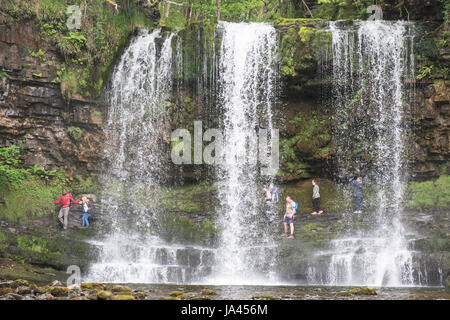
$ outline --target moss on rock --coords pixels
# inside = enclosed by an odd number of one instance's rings
[[[10,293],[14,293],[16,291],[12,288],[11,288],[5,287],[7,288],[0,288],[0,296]]]
[[[98,292],[97,295],[96,294],[98,300],[111,300],[113,297],[113,293],[110,291],[109,291],[102,290]]]
[[[127,286],[118,285],[114,285],[111,290],[111,291],[115,293],[120,292],[131,292],[131,288]]]
[[[111,300],[135,300],[135,297],[132,295],[127,295],[123,294],[125,295],[116,295],[112,296]]]
[[[98,291],[105,290],[105,285],[101,283],[81,283],[81,285],[80,286],[82,290],[93,291]]]
[[[215,291],[211,289],[205,288],[201,290],[201,294],[204,295],[215,295],[217,294],[216,291]]]
[[[377,295],[377,293],[375,289],[367,287],[362,287],[360,288],[356,288],[341,292],[336,293],[337,295],[342,296],[362,295]]]
[[[64,297],[68,296],[69,292],[69,289],[66,287],[49,287],[49,288],[48,292],[54,296],[55,297]]]
[[[176,290],[172,291],[171,291],[169,295],[173,297],[180,297],[185,295],[186,294],[182,291]]]

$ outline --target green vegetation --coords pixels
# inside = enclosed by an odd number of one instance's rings
[[[102,112],[98,111],[93,111],[92,114],[95,118],[102,118]]]
[[[213,221],[206,219],[200,224],[197,223],[188,218],[175,215],[169,215],[164,219],[164,223],[166,232],[166,238],[170,241],[177,242],[200,243],[207,243],[209,244],[215,241],[218,235],[218,231]]]
[[[0,252],[5,249],[9,247],[8,238],[8,237],[5,233],[1,232],[0,233]]]
[[[36,166],[26,169],[21,167],[20,150],[17,146],[12,146],[8,147],[0,147],[0,197],[5,203],[0,206],[0,218],[5,218],[11,221],[15,221],[22,219],[45,216],[52,213],[53,202],[60,193],[62,188],[68,181],[64,173],[56,170],[46,170]]]
[[[66,98],[70,99],[79,94],[85,97],[97,97],[114,59],[127,40],[129,34],[138,27],[153,28],[157,26],[160,14],[159,24],[170,29],[184,29],[200,23],[210,29],[214,27],[219,15],[221,20],[232,21],[276,21],[279,26],[285,26],[294,23],[300,25],[301,19],[309,23],[313,21],[344,19],[365,19],[369,16],[365,11],[368,6],[373,4],[374,0],[320,0],[318,6],[312,11],[301,2],[292,0],[281,1],[241,0],[185,0],[172,0],[171,3],[158,0],[147,1],[137,0],[115,0],[119,6],[117,12],[109,1],[102,0],[2,0],[2,12],[9,23],[20,20],[34,20],[39,27],[41,40],[56,48],[65,61],[56,67],[60,70],[53,81],[61,84],[61,90]],[[306,25],[299,29],[289,30],[289,36],[283,39],[283,75],[294,76],[302,69],[309,69],[315,65],[313,51],[329,41],[323,32],[316,32]],[[449,4],[444,2],[444,23],[434,38],[437,47],[447,47],[449,43],[448,16]],[[68,5],[79,5],[81,12],[81,29],[69,31],[66,23],[72,16],[66,13]],[[46,60],[46,53],[40,48],[35,52],[30,52],[31,56],[49,64],[55,62]],[[428,65],[433,54],[420,53],[421,67]],[[443,65],[435,65],[432,73],[448,74],[448,69]],[[297,55],[302,55],[304,59],[298,59]],[[316,19],[303,19],[310,16]],[[296,44],[298,48],[291,50]],[[7,76],[0,72],[0,76]]]
[[[446,50],[450,45],[450,2],[446,0],[437,0],[442,3],[442,10],[443,20],[442,24],[432,31],[425,31],[419,38],[417,48],[418,48],[416,56],[418,62],[417,66],[418,70],[417,75],[417,79],[424,79],[428,78],[433,79],[448,79],[449,69],[445,59],[442,59],[441,52]]]
[[[180,211],[184,213],[202,212],[209,213],[214,210],[214,206],[204,201],[209,198],[215,190],[215,186],[207,181],[195,184],[189,184],[178,187],[173,187],[167,190],[163,190],[158,194],[157,198],[161,199],[159,203],[165,211]]]
[[[67,179],[73,194],[77,194],[86,193],[96,194],[99,192],[101,175],[97,173],[83,174],[85,175],[78,174],[71,177]]]
[[[408,189],[410,197],[410,199],[407,205],[410,208],[417,209],[421,209],[448,208],[450,205],[450,176],[443,174],[435,181],[415,182],[411,182]]]
[[[338,292],[337,295],[342,296],[364,295],[377,295],[377,293],[375,289],[367,287],[363,287],[359,288],[356,288],[348,290],[349,291]]]
[[[68,135],[76,142],[79,142],[81,139],[83,135],[83,131],[82,129],[78,127],[71,126],[67,128]]]
[[[80,94],[86,97],[94,97],[98,95],[111,64],[116,54],[125,43],[128,36],[136,27],[146,27],[152,29],[156,23],[149,17],[146,9],[139,5],[140,1],[131,1],[127,0],[121,1],[119,12],[115,12],[114,8],[107,2],[103,0],[93,0],[89,1],[77,0],[2,0],[2,11],[11,23],[18,20],[34,20],[40,29],[41,39],[55,47],[64,58],[63,65],[59,66],[60,72],[54,82],[61,82],[61,89],[65,97],[69,99],[76,94]],[[82,13],[80,30],[68,30],[66,23],[69,17],[66,13],[68,5],[78,5]],[[30,55],[45,62],[45,52],[40,48],[37,52],[31,52]]]
[[[289,126],[294,127],[297,134],[288,138],[280,138],[281,171],[280,175],[289,180],[301,178],[309,178],[311,169],[313,164],[317,163],[317,160],[323,160],[328,159],[331,155],[331,150],[329,145],[331,141],[331,136],[328,118],[324,115],[318,116],[316,112],[313,112],[309,115],[303,113],[299,113],[289,121]]]
[[[366,11],[369,6],[374,4],[375,1],[371,0],[356,0],[352,1],[344,0],[319,0],[319,6],[313,12],[314,18],[320,18],[330,20],[359,19],[363,20],[367,19],[369,15]]]
[[[331,49],[331,33],[326,31],[314,28],[308,25],[322,21],[317,19],[278,19],[275,23],[275,27],[283,29],[287,29],[285,34],[283,34],[280,51],[282,64],[282,75],[286,77],[290,80],[297,77],[302,82],[291,83],[288,85],[292,88],[296,87],[301,88],[308,80],[312,80],[311,76],[316,74],[318,63],[321,55]]]
[[[152,3],[159,3],[158,7],[161,14],[161,19],[160,24],[169,28],[176,29],[181,29],[192,23],[205,22],[213,22],[220,20],[237,22],[244,21],[260,22],[265,21],[272,21],[281,17],[291,18],[302,17],[308,14],[308,9],[297,1],[293,0],[283,1],[273,0],[269,1],[251,0],[192,0],[188,1],[184,0],[172,0],[181,5],[168,5],[161,1],[156,0]]]
[[[55,280],[55,278],[62,280],[67,278],[67,274],[64,272],[60,272],[50,268],[43,268],[33,265],[22,263],[17,262],[7,258],[0,258],[0,272],[2,279],[9,280],[24,279],[39,284],[46,284],[50,283]],[[25,281],[19,280],[14,282],[12,286],[16,287]]]
[[[30,237],[26,235],[19,235],[18,237],[17,235],[17,240],[18,246],[20,249],[30,251],[42,254],[47,254],[51,251],[48,248],[48,244],[47,240],[41,238],[35,237]]]
[[[30,51],[30,55],[33,57],[37,58],[42,61],[45,62],[46,60],[44,56],[44,51],[43,53],[42,49],[40,49],[36,52]]]

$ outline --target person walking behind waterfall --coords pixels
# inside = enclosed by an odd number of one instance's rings
[[[82,204],[79,202],[74,200],[72,194],[68,193],[64,188],[63,191],[59,199],[60,200],[55,201],[54,204],[61,204],[62,205],[58,215],[58,218],[60,222],[63,226],[64,230],[66,230],[68,225],[68,216],[71,204],[73,203],[78,204]]]
[[[86,196],[83,196],[82,199],[82,212],[83,214],[82,218],[82,222],[81,227],[89,227],[89,220],[88,220],[90,216],[89,211],[90,211],[89,200]]]
[[[312,200],[314,211],[313,213],[312,211],[312,215],[319,215],[324,211],[320,210],[320,198],[319,187],[315,180],[312,180],[313,190]]]
[[[288,230],[288,226],[290,226],[290,234],[289,239],[294,239],[294,230],[293,217],[296,211],[296,205],[294,201],[292,200],[290,196],[287,196],[286,201],[286,210],[283,221],[284,225],[284,232],[283,236],[287,238]]]
[[[358,177],[358,178],[353,180],[354,202],[355,200],[355,209],[354,213],[361,213],[362,211],[363,196],[363,192],[362,177]]]
[[[274,186],[274,185],[272,182],[269,187],[269,190],[271,194],[272,199],[272,203],[278,203],[279,201],[279,191],[278,187]]]
[[[271,193],[268,185],[264,185],[265,198],[266,204],[270,204],[272,199]]]

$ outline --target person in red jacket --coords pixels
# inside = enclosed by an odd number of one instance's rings
[[[68,216],[71,204],[73,203],[78,204],[82,204],[78,201],[73,200],[73,196],[64,189],[61,196],[59,197],[61,198],[53,203],[58,204],[62,204],[58,217],[65,230],[66,228],[67,230],[68,220]]]

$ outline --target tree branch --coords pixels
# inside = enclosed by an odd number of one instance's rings
[[[312,19],[313,17],[312,13],[307,5],[304,0],[302,0],[303,5],[305,6],[309,13],[311,17]]]

